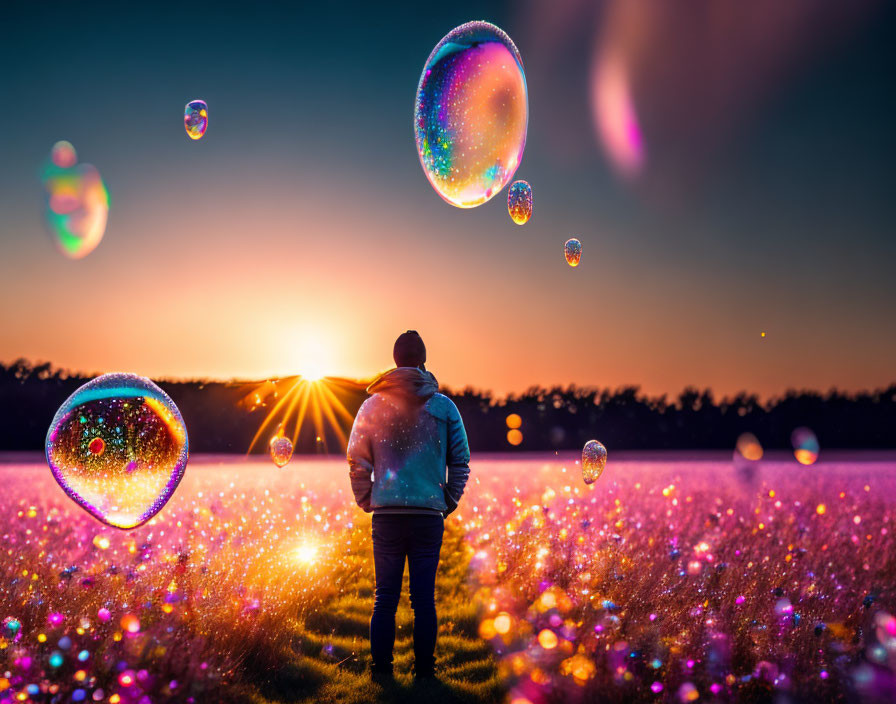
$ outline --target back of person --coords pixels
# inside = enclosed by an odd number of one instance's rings
[[[437,625],[434,596],[435,579],[444,528],[443,518],[456,508],[469,474],[469,445],[460,415],[454,403],[439,392],[435,377],[425,370],[426,350],[417,332],[409,331],[398,338],[393,353],[397,367],[381,376],[367,390],[373,395],[364,402],[355,419],[347,452],[352,488],[359,507],[374,514],[372,526],[376,583],[376,597],[370,626],[372,670],[375,676],[391,678],[396,614],[406,559],[409,567],[411,600],[415,615],[414,630],[415,674],[420,678],[434,675],[434,654]]]

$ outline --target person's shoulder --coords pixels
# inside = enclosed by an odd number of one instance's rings
[[[453,401],[447,396],[441,393],[437,392],[427,401],[427,408],[432,414],[447,421],[449,418],[459,416],[459,412]]]
[[[364,400],[359,408],[358,414],[372,411],[384,402],[382,396],[375,392]]]

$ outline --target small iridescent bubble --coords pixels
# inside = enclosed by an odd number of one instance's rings
[[[752,484],[756,479],[760,460],[763,456],[763,449],[758,439],[754,434],[747,432],[740,435],[737,440],[733,458],[733,464],[739,479],[748,484]]]
[[[77,162],[77,154],[72,144],[64,139],[55,143],[51,150],[51,160],[54,165],[63,168],[72,168]]]
[[[607,451],[604,445],[596,440],[589,440],[584,446],[582,454],[582,467],[583,479],[586,484],[592,484],[600,477],[603,472],[606,465],[607,457]]]
[[[77,259],[85,257],[97,247],[104,236],[110,204],[108,191],[97,169],[89,164],[77,164],[77,154],[70,142],[60,141],[52,147],[49,159],[42,174],[42,182],[46,192],[45,221],[59,250],[67,257]]]
[[[270,445],[270,455],[274,463],[281,468],[288,464],[293,454],[293,444],[288,437],[277,435],[271,438]]]
[[[508,212],[512,220],[519,225],[523,225],[527,223],[531,217],[533,210],[533,194],[531,186],[528,182],[520,180],[513,183],[508,190]]]
[[[580,241],[574,237],[565,242],[564,248],[564,252],[567,263],[572,267],[577,267],[581,259],[582,251],[582,246]]]
[[[750,461],[757,461],[763,458],[763,449],[756,436],[751,433],[743,433],[738,438],[736,445],[736,452],[743,458]]]
[[[800,464],[808,466],[814,464],[818,459],[820,448],[818,440],[815,434],[809,428],[801,427],[794,430],[791,436],[791,440],[795,458]]]
[[[208,124],[208,107],[205,101],[201,100],[189,101],[185,107],[184,120],[185,128],[188,135],[191,139],[196,140],[200,139],[205,134]]]
[[[498,193],[509,183],[521,161],[525,145],[528,120],[528,103],[526,81],[520,54],[509,36],[497,26],[477,20],[455,28],[438,43],[424,65],[416,94],[414,120],[416,145],[423,170],[434,189],[447,202],[460,208],[471,208],[482,204]]]
[[[100,376],[79,388],[61,406],[52,421],[46,440],[46,457],[54,477],[68,496],[101,522],[117,528],[128,529],[140,526],[161,510],[173,494],[184,473],[188,457],[188,436],[181,414],[171,399],[153,382],[137,375],[116,373]]]

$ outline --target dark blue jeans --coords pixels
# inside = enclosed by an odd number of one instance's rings
[[[400,597],[405,563],[407,558],[409,573],[410,599],[414,614],[413,636],[414,640],[415,670],[418,674],[428,674],[433,670],[437,628],[437,620],[434,595],[435,581],[444,528],[444,520],[440,515],[410,514],[373,514],[372,530],[376,585],[374,608],[370,624],[372,670],[380,672],[391,672],[395,634],[395,616]]]

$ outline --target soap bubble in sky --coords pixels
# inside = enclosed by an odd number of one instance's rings
[[[567,263],[572,267],[577,267],[581,259],[582,251],[582,246],[580,241],[576,238],[572,238],[567,240],[564,246],[564,252]]]
[[[498,193],[509,183],[521,161],[525,145],[528,121],[528,103],[526,81],[520,54],[509,36],[496,26],[486,22],[476,21],[456,27],[438,43],[426,62],[418,86],[415,104],[414,125],[417,150],[424,172],[436,192],[450,204],[463,208],[471,208],[482,204]]]
[[[185,107],[184,120],[185,128],[188,135],[192,140],[198,140],[205,134],[208,123],[208,107],[205,101],[201,100],[195,100],[189,102]]]
[[[69,168],[75,165],[77,158],[76,152],[72,144],[64,139],[54,144],[51,150],[51,160],[54,165],[63,168]]]
[[[73,146],[68,141],[59,141],[52,147],[49,161],[42,174],[42,182],[46,192],[46,204],[45,217],[48,228],[59,250],[66,256],[73,259],[83,258],[96,248],[104,236],[110,203],[108,192],[98,170],[90,164],[77,164],[77,155]]]
[[[508,211],[512,220],[519,225],[523,225],[527,223],[531,216],[533,211],[533,195],[531,186],[528,182],[520,180],[513,183],[508,191]]]
[[[117,528],[128,529],[140,526],[161,510],[173,494],[184,473],[188,457],[188,439],[186,427],[178,409],[169,396],[150,380],[133,374],[114,373],[100,376],[77,389],[60,407],[53,419],[46,440],[46,457],[54,477],[68,496],[101,522]]]
[[[583,479],[586,484],[592,484],[600,477],[603,472],[606,465],[607,457],[607,451],[604,445],[596,440],[590,440],[585,444],[582,454],[582,465]]]

